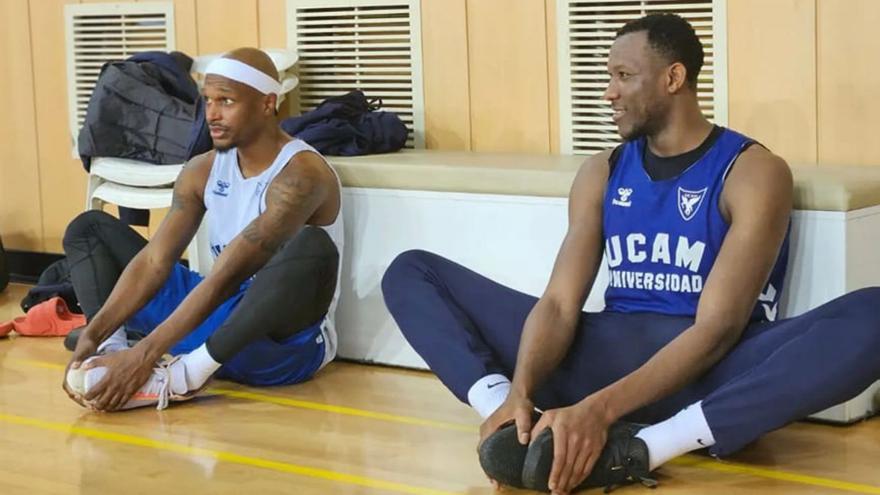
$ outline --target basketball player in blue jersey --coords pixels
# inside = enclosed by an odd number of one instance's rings
[[[254,386],[289,384],[307,380],[335,356],[336,338],[333,321],[343,240],[340,184],[334,171],[311,146],[282,132],[275,111],[281,83],[271,59],[259,49],[244,48],[230,52],[207,66],[203,92],[207,119],[215,149],[188,162],[175,183],[171,209],[149,243],[118,220],[102,212],[84,212],[69,225],[64,239],[73,285],[88,322],[77,343],[63,387],[79,403],[103,412],[149,405],[165,408],[170,401],[190,399],[214,375]],[[176,263],[206,214],[214,265],[205,279]],[[133,347],[128,346],[125,328],[148,334]]]
[[[564,494],[583,487],[638,482],[654,486],[650,472],[676,456],[706,447],[713,456],[727,456],[771,430],[853,397],[880,378],[880,288],[853,292],[796,318],[775,321],[785,269],[793,185],[787,163],[748,137],[711,124],[700,112],[696,89],[704,51],[691,26],[679,16],[658,13],[627,24],[618,32],[607,63],[610,80],[605,95],[625,144],[587,159],[574,179],[569,202],[569,226],[546,289],[539,299],[502,286],[437,255],[421,251],[404,252],[390,266],[382,282],[386,304],[409,342],[453,393],[486,418],[481,428],[480,461],[489,476],[498,483]],[[581,312],[604,255],[610,272],[604,312]]]

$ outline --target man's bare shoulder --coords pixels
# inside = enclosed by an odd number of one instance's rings
[[[601,202],[605,190],[605,186],[608,180],[610,169],[609,161],[613,150],[607,150],[587,157],[580,166],[571,188],[570,197],[571,201],[578,201],[590,198],[595,202]]]
[[[308,150],[304,150],[294,154],[289,163],[299,166],[318,169],[322,171],[329,171],[329,167],[324,157],[316,152]]]
[[[728,183],[741,184],[751,187],[777,189],[791,189],[793,180],[791,171],[785,160],[774,154],[766,148],[757,144],[751,146],[740,154],[735,163],[728,178]]]
[[[733,210],[751,211],[754,207],[764,208],[777,213],[782,217],[790,214],[793,191],[793,180],[791,170],[783,159],[760,145],[753,145],[739,155],[725,182],[722,196],[721,207],[722,215],[729,221],[733,216]]]
[[[300,177],[311,181],[315,181],[327,186],[335,185],[336,178],[328,163],[320,154],[310,151],[302,151],[295,154],[290,160],[280,175],[288,177]]]
[[[213,149],[211,151],[194,156],[184,165],[183,169],[180,173],[175,184],[176,195],[180,197],[188,195],[194,195],[199,198],[203,198],[203,192],[207,183],[216,153]]]
[[[211,150],[193,157],[186,163],[184,168],[192,171],[196,173],[208,173],[212,167],[216,154],[216,150]]]
[[[581,165],[578,174],[587,173],[604,173],[607,177],[610,167],[609,162],[614,149],[609,149],[587,157]]]

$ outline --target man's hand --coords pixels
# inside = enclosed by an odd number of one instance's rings
[[[490,416],[481,424],[480,431],[480,439],[478,445],[481,445],[486,438],[514,420],[517,426],[519,442],[525,446],[529,441],[529,435],[532,425],[532,414],[534,410],[534,404],[530,399],[513,391],[511,391],[504,403]]]
[[[567,494],[587,477],[601,453],[607,438],[607,431],[611,422],[607,419],[604,408],[594,398],[589,397],[572,406],[546,411],[530,433],[534,439],[544,428],[550,428],[553,433],[554,457],[548,485],[554,494]]]
[[[122,350],[98,357],[88,362],[83,368],[88,369],[99,367],[107,368],[106,374],[97,385],[86,393],[84,399],[89,402],[94,409],[101,411],[113,411],[122,407],[149,378],[156,362],[149,359],[143,346],[137,345],[130,349]]]
[[[477,446],[478,450],[487,437],[494,433],[502,427],[512,422],[516,422],[518,433],[519,442],[524,445],[528,444],[532,421],[532,415],[534,408],[532,401],[528,398],[511,390],[511,391],[504,403],[480,425],[480,438]],[[496,490],[502,487],[496,480],[489,478]]]
[[[88,327],[84,328],[79,337],[71,359],[64,373],[62,387],[69,397],[83,407],[88,407],[82,400],[83,398],[76,394],[68,388],[67,381],[67,376],[70,369],[78,369],[82,364],[84,360],[96,353],[99,344],[91,334]]]

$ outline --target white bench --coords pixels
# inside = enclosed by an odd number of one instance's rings
[[[347,359],[426,369],[424,361],[408,345],[385,308],[380,285],[382,275],[395,255],[412,248],[426,249],[448,257],[517,290],[537,295],[543,291],[566,228],[568,189],[583,157],[565,156],[426,151],[404,151],[397,154],[330,158],[343,182],[346,233],[340,305],[337,314],[340,356]],[[780,317],[794,316],[854,289],[880,284],[880,268],[876,248],[880,241],[880,169],[795,167],[796,186],[790,263]],[[861,418],[877,409],[875,401],[880,382],[857,398],[816,415],[820,419],[846,422]],[[607,277],[603,268],[584,308],[601,311]]]

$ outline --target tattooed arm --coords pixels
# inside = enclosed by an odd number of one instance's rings
[[[104,305],[89,323],[83,334],[86,340],[99,344],[144,306],[156,293],[164,283],[174,265],[197,231],[205,211],[202,197],[213,159],[213,151],[193,158],[184,168],[175,183],[171,207],[156,233],[148,243],[127,265]]]
[[[310,151],[297,154],[285,168],[271,182],[266,193],[266,210],[253,221],[223,250],[206,279],[196,287],[161,325],[142,342],[149,357],[157,359],[180,339],[196,327],[219,305],[238,290],[240,284],[263,267],[283,243],[289,239],[316,215],[336,186],[336,179],[320,157]]]

